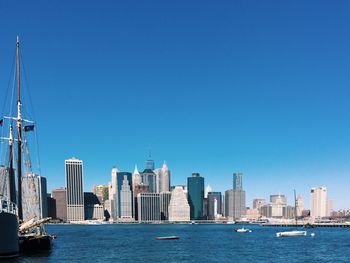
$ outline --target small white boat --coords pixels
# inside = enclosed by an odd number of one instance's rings
[[[175,240],[179,239],[179,236],[163,236],[161,237],[157,237],[154,239],[159,240]]]
[[[250,232],[248,233],[252,232],[252,230],[244,228],[244,227],[236,229],[235,228],[235,232],[242,233],[247,233]]]
[[[301,236],[305,236],[307,235],[307,231],[302,231],[295,230],[291,231],[277,232],[276,235],[278,237],[288,237]]]

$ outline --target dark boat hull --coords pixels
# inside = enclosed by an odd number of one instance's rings
[[[21,236],[19,242],[20,252],[25,254],[30,253],[34,253],[41,252],[50,251],[52,246],[51,241],[51,237],[46,235],[42,236]]]
[[[0,258],[6,258],[15,257],[19,255],[18,232],[18,223],[17,216],[11,213],[5,212],[1,212],[0,215],[0,224],[1,228],[0,233]]]

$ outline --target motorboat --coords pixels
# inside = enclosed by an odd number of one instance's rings
[[[289,231],[277,232],[276,235],[278,237],[288,237],[301,236],[305,236],[307,235],[307,231],[291,230],[293,231]]]
[[[179,236],[164,236],[162,237],[157,237],[154,239],[159,240],[175,240],[179,239]]]
[[[243,227],[241,228],[236,229],[233,231],[240,233],[250,233],[253,231],[251,230]]]

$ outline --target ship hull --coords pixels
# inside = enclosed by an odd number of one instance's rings
[[[49,251],[51,250],[51,236],[45,235],[42,236],[21,236],[19,241],[21,254],[22,253],[26,254],[31,253],[35,253]]]
[[[0,258],[6,258],[15,257],[19,255],[18,229],[18,223],[17,216],[14,214],[6,212],[0,212],[0,227],[1,225],[0,233],[1,231],[0,238]]]

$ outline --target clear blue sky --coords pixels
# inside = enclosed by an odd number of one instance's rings
[[[166,160],[172,172],[172,184],[185,184],[192,171],[200,172],[215,190],[223,191],[232,187],[232,172],[242,171],[249,206],[253,197],[263,197],[280,192],[288,195],[290,201],[294,187],[303,195],[307,206],[309,201],[309,189],[314,186],[326,185],[336,208],[350,207],[348,191],[350,183],[350,1],[162,1],[80,1],[0,1],[0,93],[4,93],[8,85],[14,53],[16,34],[22,39],[22,54],[36,117],[40,147],[42,174],[47,177],[49,190],[64,185],[64,160],[74,155],[84,161],[84,177],[86,190],[90,190],[93,184],[106,184],[110,179],[111,166],[131,172],[135,163],[142,169],[150,147],[157,166]]]

